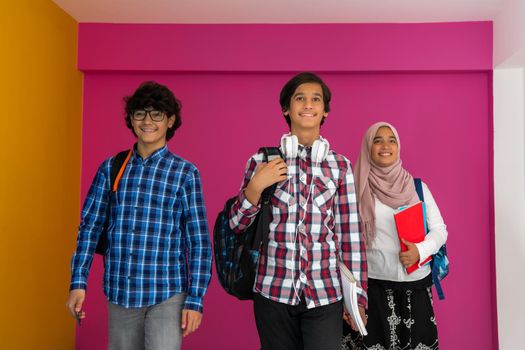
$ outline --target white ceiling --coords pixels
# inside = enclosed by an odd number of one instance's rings
[[[505,0],[52,0],[79,22],[130,23],[329,23],[426,22],[471,21],[492,20],[497,15]]]

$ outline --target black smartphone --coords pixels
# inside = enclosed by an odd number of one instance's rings
[[[81,324],[81,318],[80,318],[82,311],[78,311],[80,312],[76,312],[75,315],[76,320],[78,325],[80,326]]]

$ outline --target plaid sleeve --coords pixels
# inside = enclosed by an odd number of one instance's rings
[[[109,181],[106,174],[109,174],[109,168],[110,160],[106,160],[99,168],[95,176],[85,200],[81,216],[81,222],[78,229],[77,246],[71,262],[71,275],[70,290],[75,289],[87,289],[87,281],[95,249],[101,232],[102,232],[105,219],[108,200]]]
[[[239,233],[252,224],[260,208],[258,205],[256,206],[250,203],[245,196],[244,191],[255,172],[258,163],[253,156],[247,162],[244,178],[239,194],[232,206],[229,217],[230,217],[229,221],[230,227],[234,232]]]
[[[357,281],[358,287],[358,304],[367,307],[367,272],[366,249],[364,241],[360,229],[357,205],[357,198],[354,185],[354,179],[350,162],[346,160],[346,171],[341,179],[337,193],[337,202],[334,206],[335,212],[335,232],[340,232],[341,242],[341,259],[352,273]]]
[[[183,308],[202,312],[203,308],[203,299],[211,278],[211,264],[212,254],[205,208],[199,171],[196,169],[189,173],[184,184],[184,197],[185,239],[188,252],[188,285],[187,294]]]

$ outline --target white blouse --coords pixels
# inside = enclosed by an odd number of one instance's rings
[[[431,271],[429,264],[422,266],[410,274],[407,274],[405,269],[399,259],[400,247],[400,243],[393,216],[395,210],[381,202],[375,197],[376,235],[371,247],[367,248],[368,274],[370,278],[393,281],[404,282],[420,280],[426,277]],[[436,253],[442,245],[446,242],[448,234],[443,219],[431,193],[425,183],[422,183],[423,192],[426,208],[428,232],[424,241],[416,244],[419,251],[420,261],[424,261],[429,256]]]

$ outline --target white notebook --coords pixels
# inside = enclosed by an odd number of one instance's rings
[[[344,302],[346,309],[357,326],[359,331],[361,335],[366,336],[367,332],[364,324],[361,318],[358,307],[357,295],[358,289],[362,288],[358,287],[355,279],[353,275],[347,267],[342,263],[340,263],[339,266],[341,277],[342,286]]]

